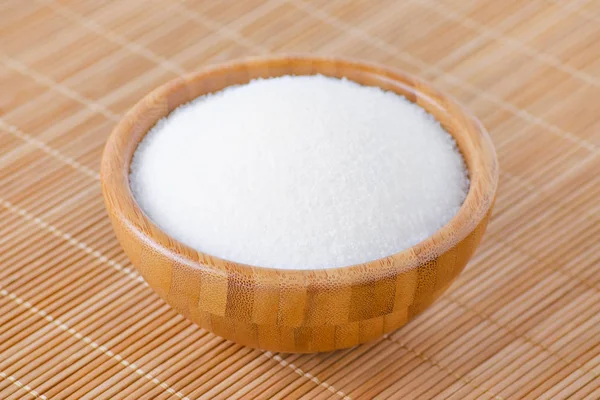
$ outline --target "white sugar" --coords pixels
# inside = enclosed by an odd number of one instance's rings
[[[422,108],[393,93],[343,80],[318,76],[288,76],[255,81],[200,98],[177,109],[153,128],[139,146],[132,162],[130,181],[135,198],[148,216],[162,229],[174,238],[200,251],[229,260],[258,266],[291,269],[311,269],[346,266],[385,257],[414,245],[431,235],[455,216],[464,199],[469,185],[464,162],[452,137]]]

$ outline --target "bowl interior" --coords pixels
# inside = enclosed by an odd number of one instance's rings
[[[338,59],[295,57],[277,57],[245,60],[205,69],[195,74],[169,82],[150,93],[131,110],[116,128],[107,144],[102,164],[103,189],[109,210],[127,222],[128,227],[158,251],[193,268],[213,268],[242,276],[253,275],[260,268],[264,274],[267,269],[223,260],[197,251],[171,238],[154,225],[137,204],[129,187],[130,162],[138,144],[157,121],[179,106],[205,94],[221,90],[228,86],[246,83],[253,79],[292,75],[307,75],[320,74],[331,77],[346,78],[364,85],[375,86],[398,93],[428,110],[455,139],[469,171],[470,185],[466,199],[455,217],[426,240],[406,250],[382,259],[359,265],[321,270],[289,270],[269,269],[271,273],[293,277],[308,274],[328,280],[334,275],[343,281],[356,282],[367,270],[370,279],[413,268],[442,254],[467,236],[486,215],[493,202],[498,178],[496,156],[489,137],[478,121],[454,101],[425,83],[399,72],[373,65]]]

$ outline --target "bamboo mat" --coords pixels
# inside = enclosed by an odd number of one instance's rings
[[[322,0],[68,1],[4,0],[0,2],[0,399],[196,399],[200,398],[415,399],[600,399],[600,0],[478,0],[350,1]],[[489,129],[496,144],[502,171],[495,215],[480,249],[459,279],[439,301],[405,327],[373,343],[334,353],[313,355],[272,354],[235,345],[198,328],[174,312],[147,287],[120,250],[105,213],[98,182],[99,161],[104,142],[116,121],[133,103],[156,85],[207,64],[245,56],[281,52],[305,52],[353,57],[387,64],[426,78],[467,105]]]

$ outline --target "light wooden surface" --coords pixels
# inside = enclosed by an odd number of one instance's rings
[[[487,225],[496,193],[498,174],[496,154],[488,134],[467,111],[429,85],[399,71],[349,60],[303,56],[246,59],[208,67],[196,73],[170,81],[145,96],[124,116],[107,141],[101,164],[101,181],[106,206],[117,236],[131,261],[147,282],[166,302],[204,329],[240,344],[271,351],[305,353],[339,350],[365,343],[397,329],[424,310],[446,290],[463,269],[478,245]],[[405,251],[364,264],[326,270],[294,270],[270,269],[231,262],[192,249],[174,240],[162,231],[144,214],[133,197],[129,184],[130,165],[135,150],[150,128],[180,105],[232,85],[246,84],[253,79],[292,75],[311,75],[315,74],[351,79],[362,84],[396,92],[426,109],[454,136],[469,169],[470,188],[462,207],[453,219],[429,238]],[[211,190],[208,186],[205,194],[210,196]]]
[[[300,0],[246,1],[59,1],[6,0],[0,3],[0,386],[0,399],[121,399],[274,398],[545,399],[598,399],[600,395],[600,173],[600,116],[600,2],[596,0],[519,0],[510,2],[481,0],[337,1]],[[469,107],[489,130],[499,155],[500,185],[493,217],[478,252],[450,289],[430,308],[402,328],[372,343],[330,354],[292,355],[256,351],[217,338],[179,316],[142,282],[119,247],[103,205],[99,181],[101,150],[113,126],[133,103],[157,85],[208,63],[281,51],[345,56],[371,60],[407,71],[428,80]]]

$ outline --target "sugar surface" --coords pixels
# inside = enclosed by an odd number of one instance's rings
[[[455,215],[463,202],[469,185],[464,162],[452,137],[424,110],[399,95],[347,81],[315,75],[257,80],[200,98],[177,109],[153,128],[139,146],[132,161],[130,181],[135,198],[148,216],[169,235],[200,251],[229,260],[258,266],[291,269],[313,269],[345,266],[385,257],[414,245],[431,235]]]

